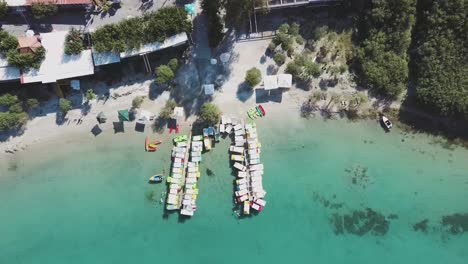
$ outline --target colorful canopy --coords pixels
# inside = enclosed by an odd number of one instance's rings
[[[118,113],[119,120],[123,122],[124,121],[130,121],[130,117],[129,112],[126,108],[125,110],[119,110]]]
[[[193,15],[197,14],[196,13],[195,8],[195,4],[193,3],[191,4],[186,4],[184,5],[185,9],[188,13],[188,14]]]

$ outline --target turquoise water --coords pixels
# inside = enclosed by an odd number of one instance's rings
[[[276,263],[291,261],[298,263],[468,263],[468,233],[453,234],[441,222],[442,216],[468,212],[468,151],[462,149],[448,150],[434,144],[430,138],[420,135],[407,135],[396,130],[386,134],[374,123],[354,123],[314,120],[299,122],[293,119],[282,123],[268,123],[267,119],[259,123],[259,132],[263,147],[262,158],[266,168],[264,180],[268,204],[263,212],[255,216],[239,219],[233,214],[231,170],[229,166],[227,151],[229,141],[225,140],[203,158],[198,210],[193,218],[183,221],[175,214],[165,215],[159,200],[165,185],[147,185],[147,178],[156,172],[170,169],[169,144],[165,143],[158,152],[149,154],[142,151],[144,135],[131,133],[81,139],[78,144],[64,144],[68,149],[53,147],[36,147],[7,162],[0,170],[0,263],[237,263],[241,262]],[[388,230],[377,228],[357,234],[334,220],[369,208],[388,223]],[[413,230],[413,225],[425,219],[429,220],[426,232]],[[215,174],[210,176],[203,172],[208,168]]]

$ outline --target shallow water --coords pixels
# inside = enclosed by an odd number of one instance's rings
[[[376,123],[354,123],[312,120],[300,122],[293,118],[280,124],[263,120],[258,124],[265,170],[264,183],[268,203],[264,211],[255,216],[239,219],[233,213],[231,172],[227,152],[229,141],[224,139],[211,153],[204,155],[197,213],[190,219],[183,221],[175,214],[165,215],[159,200],[165,185],[147,185],[147,178],[156,172],[168,171],[170,164],[168,142],[156,153],[142,152],[143,134],[109,135],[95,139],[81,139],[79,144],[65,144],[68,149],[53,147],[37,147],[19,155],[0,170],[0,263],[156,263],[238,263],[247,260],[260,263],[285,261],[327,263],[464,263],[468,261],[468,233],[454,234],[440,222],[443,216],[468,212],[468,151],[462,149],[448,150],[433,144],[431,138],[421,135],[408,135],[396,130],[385,134]],[[361,219],[354,227],[344,220],[354,212],[366,210],[370,207],[373,218]],[[427,231],[414,231],[413,225],[428,218]],[[214,175],[208,176],[205,169],[210,169]]]

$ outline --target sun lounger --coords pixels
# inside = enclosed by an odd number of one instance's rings
[[[243,178],[245,178],[247,176],[247,172],[239,171],[238,173],[238,177]]]
[[[235,166],[233,167],[241,171],[246,171],[246,167],[240,163],[236,162],[236,164],[235,162],[233,166]]]
[[[244,156],[240,155],[231,155],[231,160],[236,161],[240,161],[240,162],[244,161]]]
[[[235,194],[237,197],[242,196],[249,193],[248,192],[246,189],[241,189],[243,190],[237,191],[236,190]]]
[[[244,152],[244,148],[242,147],[230,146],[230,152],[233,152],[243,154]]]

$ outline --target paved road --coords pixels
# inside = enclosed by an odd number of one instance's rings
[[[41,32],[48,31],[52,28],[54,30],[67,30],[71,27],[94,29],[106,24],[115,23],[126,18],[140,16],[146,12],[154,11],[164,6],[170,6],[176,3],[182,3],[187,1],[181,0],[147,0],[146,2],[142,2],[142,0],[122,0],[122,6],[118,9],[112,9],[108,12],[97,13],[80,11],[75,11],[61,12],[57,16],[49,18],[43,21],[36,21],[30,16],[23,17],[19,15],[10,15],[7,20],[1,23],[3,29],[17,36],[24,35],[24,32],[30,28],[36,29]],[[48,29],[39,29],[39,24],[43,24],[47,25]]]

